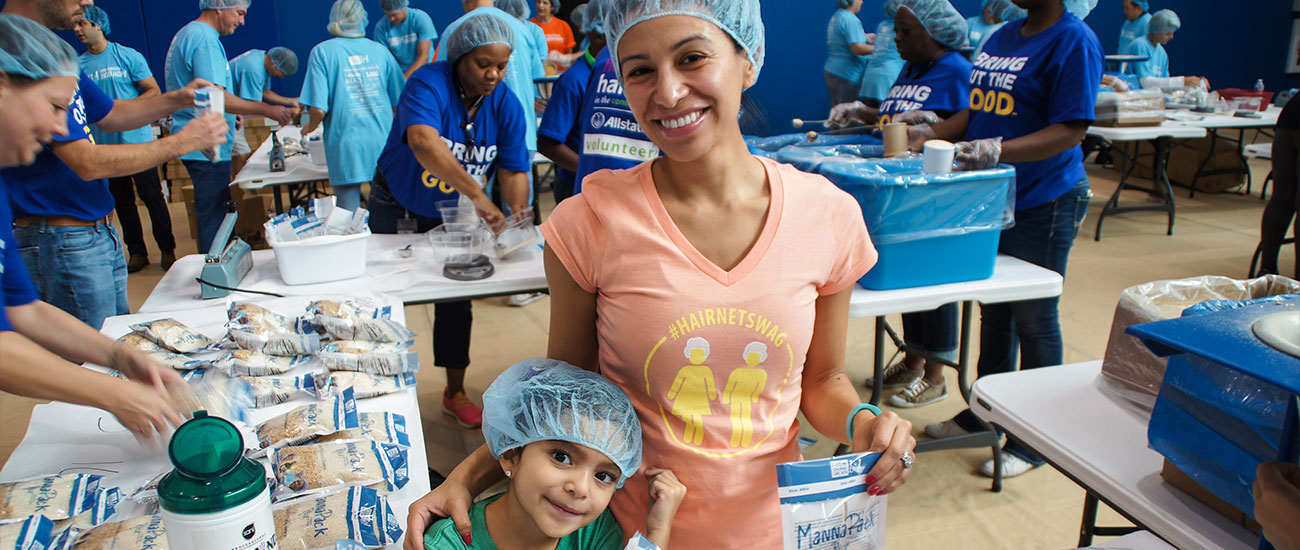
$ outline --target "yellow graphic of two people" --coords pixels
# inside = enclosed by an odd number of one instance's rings
[[[679,370],[667,395],[672,404],[671,412],[685,422],[683,441],[699,446],[704,442],[704,417],[712,414],[711,402],[719,399],[712,368],[704,364],[710,354],[710,345],[704,338],[694,337],[687,341],[684,353],[690,363]],[[767,346],[760,342],[752,342],[744,348],[743,357],[746,367],[740,367],[732,371],[722,392],[720,402],[729,406],[732,429],[730,447],[750,447],[753,437],[752,405],[759,400],[767,381],[767,372],[757,367],[767,359]]]

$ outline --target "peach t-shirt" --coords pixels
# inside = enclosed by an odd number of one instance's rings
[[[628,393],[644,429],[643,467],[669,467],[689,489],[672,527],[673,548],[746,549],[780,548],[782,540],[775,465],[802,458],[797,443],[802,368],[812,334],[817,297],[845,290],[874,265],[876,257],[857,202],[825,179],[763,158],[771,194],[769,213],[759,238],[741,262],[729,271],[722,270],[699,253],[676,227],[657,194],[648,162],[626,171],[600,171],[585,179],[583,192],[561,203],[542,228],[548,244],[580,287],[595,294],[601,374]],[[613,498],[611,506],[626,534],[644,531],[649,498],[645,475],[637,474]]]

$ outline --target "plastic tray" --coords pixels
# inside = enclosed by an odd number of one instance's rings
[[[317,237],[302,241],[278,242],[268,234],[268,242],[274,251],[282,280],[289,285],[303,285],[349,279],[362,276],[366,272],[368,241],[371,234],[369,230],[352,235],[336,235]]]

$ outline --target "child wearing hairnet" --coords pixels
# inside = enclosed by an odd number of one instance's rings
[[[509,482],[506,492],[478,501],[469,510],[473,536],[463,539],[450,519],[435,523],[424,537],[427,550],[494,550],[500,547],[546,547],[561,550],[617,550],[623,548],[623,534],[607,506],[613,494],[641,466],[641,425],[628,397],[618,387],[596,374],[556,360],[534,359],[514,365],[499,376],[484,394],[483,433],[492,456],[497,459]],[[644,473],[651,479],[647,537],[661,548],[667,548],[672,520],[687,490],[669,470],[650,468]]]

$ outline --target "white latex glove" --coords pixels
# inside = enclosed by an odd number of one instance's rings
[[[867,124],[871,118],[874,118],[868,107],[860,101],[856,101],[849,103],[843,103],[833,106],[828,117],[827,126],[835,128],[845,127],[855,123],[862,125]]]
[[[909,150],[915,152],[922,152],[925,141],[935,139],[936,135],[930,124],[921,124],[919,125],[910,125],[907,129]]]
[[[898,114],[891,121],[895,123],[902,123],[910,125],[926,124],[931,125],[937,124],[942,121],[935,112],[924,110],[914,110]]]
[[[1001,137],[996,137],[955,143],[954,170],[959,171],[970,171],[986,169],[996,166],[1001,154]]]

